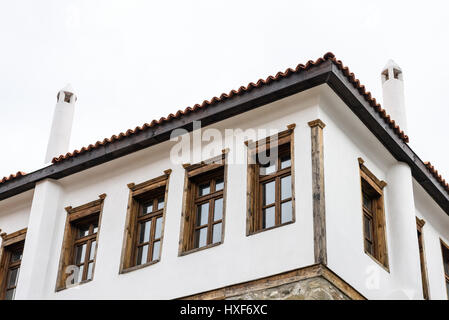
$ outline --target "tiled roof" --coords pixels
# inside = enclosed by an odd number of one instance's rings
[[[300,72],[319,65],[327,60],[332,61],[343,73],[370,105],[381,115],[384,120],[404,142],[409,142],[408,137],[381,107],[371,95],[354,75],[341,61],[336,59],[333,53],[330,52],[315,61],[309,60],[305,65],[300,64],[294,69],[289,68],[283,72],[279,72],[274,76],[270,75],[265,79],[260,79],[255,83],[251,82],[246,86],[242,86],[237,90],[233,90],[227,94],[223,93],[218,97],[213,97],[212,99],[203,101],[201,104],[196,104],[192,107],[187,107],[186,109],[177,111],[176,114],[170,114],[166,117],[163,117],[158,120],[153,120],[150,124],[146,123],[141,126],[136,127],[134,130],[130,129],[126,131],[90,145],[58,157],[53,158],[52,162],[57,163],[84,153],[102,146],[132,135],[145,130],[181,117],[185,115],[196,111],[219,103],[237,96],[242,95],[252,90],[290,76],[291,74]]]
[[[447,183],[445,179],[442,178],[442,177],[430,162],[424,162],[426,166],[431,173],[440,184],[441,185],[443,186],[445,190],[449,193],[449,183]]]
[[[349,68],[343,65],[342,61],[335,58],[334,54],[329,52],[315,61],[310,60],[305,64],[300,64],[293,69],[289,68],[283,72],[279,72],[274,76],[270,75],[265,79],[259,79],[256,83],[252,82],[246,86],[242,86],[237,90],[233,90],[228,93],[223,93],[218,97],[214,97],[201,103],[169,115],[137,127],[133,130],[131,129],[100,141],[69,153],[53,158],[51,163],[55,164],[76,156],[98,148],[105,145],[124,138],[173,120],[194,112],[233,98],[233,97],[242,95],[256,88],[259,88],[292,75],[319,65],[326,61],[331,61],[339,69],[370,105],[383,119],[401,140],[408,144],[409,138],[391,118],[371,94],[360,82],[349,69]],[[449,192],[448,184],[441,177],[429,162],[425,164],[433,175],[445,189]],[[22,171],[15,174],[0,180],[0,184],[25,175]]]
[[[26,173],[21,171],[18,171],[16,174],[12,174],[6,177],[3,177],[0,181],[0,183],[3,183],[14,179],[22,176],[26,175]]]

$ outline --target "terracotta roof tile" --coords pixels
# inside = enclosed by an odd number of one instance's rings
[[[0,180],[0,184],[5,182],[10,181],[16,178],[22,177],[22,176],[26,175],[26,173],[21,171],[19,171],[15,174],[12,174],[6,177],[4,177]]]
[[[324,56],[319,58],[315,61],[310,60],[305,64],[298,64],[295,69],[289,68],[283,72],[279,72],[274,76],[270,75],[265,79],[259,79],[256,83],[252,82],[246,86],[242,86],[237,90],[232,90],[228,93],[223,93],[218,97],[214,97],[209,100],[205,100],[200,104],[196,104],[192,107],[188,107],[183,110],[179,110],[174,114],[170,113],[167,117],[163,117],[158,120],[152,120],[151,123],[146,123],[141,126],[126,131],[89,145],[78,150],[53,158],[52,163],[57,163],[84,153],[129,136],[172,120],[177,119],[185,115],[221,102],[246,93],[254,89],[271,83],[271,82],[286,78],[292,74],[307,70],[314,66],[317,66],[326,61],[332,61],[364,98],[369,104],[383,119],[402,141],[408,144],[409,138],[391,118],[371,94],[350,71],[348,67],[344,66],[341,60],[337,60],[332,52],[328,52]],[[444,188],[449,192],[449,185],[427,161],[426,166]],[[0,183],[3,183],[19,177],[25,175],[22,171],[18,173],[2,179]]]
[[[163,117],[158,120],[153,120],[150,124],[146,123],[141,126],[136,127],[134,130],[130,129],[125,132],[97,142],[81,149],[53,158],[52,162],[57,163],[84,153],[104,145],[134,134],[169,121],[182,117],[182,116],[221,102],[246,93],[253,89],[287,77],[294,73],[298,73],[302,71],[307,70],[314,66],[317,66],[328,60],[332,61],[343,73],[347,78],[371,106],[381,115],[384,120],[405,143],[409,141],[408,137],[381,107],[371,95],[354,75],[341,61],[336,59],[333,53],[330,52],[315,61],[310,60],[305,64],[299,64],[295,69],[289,68],[283,72],[279,72],[274,76],[270,75],[265,79],[259,79],[256,83],[252,82],[246,86],[242,86],[237,90],[233,90],[228,93],[223,93],[218,97],[214,97],[209,100],[205,100],[200,104],[196,104],[192,107],[188,107],[183,110],[179,110],[174,114],[170,114],[166,117]]]
[[[449,193],[449,184],[438,172],[430,162],[424,162],[427,168],[445,190]]]

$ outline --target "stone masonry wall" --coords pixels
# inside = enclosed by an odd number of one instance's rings
[[[337,288],[324,278],[320,277],[317,277],[308,279],[273,287],[266,289],[252,291],[239,295],[227,298],[226,300],[349,300],[349,298]]]

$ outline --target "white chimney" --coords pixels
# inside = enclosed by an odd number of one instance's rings
[[[384,108],[391,118],[393,120],[400,126],[401,130],[405,132],[407,131],[407,123],[404,98],[404,87],[402,70],[394,61],[390,59],[387,63],[383,69],[381,74],[383,94],[383,102]]]
[[[72,87],[68,84],[65,88],[61,89],[57,95],[57,103],[55,108],[51,130],[45,159],[45,163],[50,163],[53,158],[66,153],[69,151],[69,146],[72,126],[74,113],[74,108],[77,98]]]

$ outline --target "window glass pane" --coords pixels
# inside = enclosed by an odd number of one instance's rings
[[[372,241],[372,219],[369,217],[365,215],[364,216],[364,233],[365,238],[371,241]]]
[[[365,241],[365,250],[372,255],[373,255],[373,247],[371,243],[366,240]]]
[[[273,181],[262,185],[263,191],[263,206],[271,204],[275,202],[275,181]]]
[[[286,168],[291,167],[291,160],[290,155],[286,155],[281,157],[281,169],[282,169]]]
[[[281,179],[281,200],[287,199],[292,197],[292,191],[291,176],[287,176],[282,178]]]
[[[222,219],[223,211],[223,198],[219,198],[221,199],[216,199],[214,202],[214,221],[217,221]]]
[[[85,243],[81,245],[76,247],[76,253],[75,264],[79,264],[84,263],[85,259],[86,247],[86,243]]]
[[[158,210],[160,210],[164,208],[164,197],[162,197],[158,199]]]
[[[275,172],[276,170],[275,162],[271,163],[272,162],[269,162],[265,164],[260,164],[260,175],[269,175]]]
[[[162,231],[162,217],[158,217],[156,220],[155,233],[154,239],[155,237],[155,239],[159,239],[161,237]]]
[[[82,281],[83,274],[84,270],[84,265],[83,265],[79,267],[78,273],[78,277],[75,281],[75,283],[78,283]]]
[[[140,223],[140,232],[139,243],[141,243],[148,242],[150,238],[151,224],[151,220],[150,220],[142,223]]]
[[[364,193],[363,196],[363,204],[365,207],[366,208],[371,211],[372,209],[372,201],[368,195]]]
[[[153,212],[153,203],[149,204],[147,204],[144,208],[144,214],[147,214]]]
[[[22,258],[22,248],[21,250],[17,250],[12,252],[11,255],[11,262],[16,262],[21,260]]]
[[[11,290],[7,290],[6,293],[5,300],[13,300],[14,298],[15,293],[15,289],[9,289]]]
[[[204,225],[208,223],[209,206],[209,202],[199,205],[197,208],[196,226],[199,226]]]
[[[209,194],[210,192],[210,184],[208,181],[207,183],[199,185],[199,196],[203,196]]]
[[[93,267],[94,263],[92,262],[88,264],[88,269],[87,280],[91,280],[92,279],[93,271]]]
[[[159,259],[160,245],[160,241],[155,241],[153,244],[153,250],[152,261],[157,260]]]
[[[442,244],[443,260],[444,268],[446,276],[447,275],[449,275],[449,249],[448,249],[443,245]]]
[[[137,260],[137,265],[145,264],[147,261],[148,249],[148,245],[144,245],[146,246],[138,247]]]
[[[96,241],[92,241],[91,244],[90,253],[89,260],[93,260],[95,256],[96,246]]]
[[[212,243],[216,243],[221,242],[222,234],[222,223],[218,223],[214,225],[213,226],[213,238]]]
[[[272,207],[265,209],[263,209],[263,227],[264,229],[269,228],[275,225],[275,208],[273,205]]]
[[[89,227],[91,226],[87,225],[81,225],[79,226],[78,227],[78,238],[81,238],[86,236],[89,235]]]
[[[98,231],[98,224],[96,223],[95,222],[93,230],[93,234],[97,233]]]
[[[9,271],[8,275],[7,288],[12,287],[16,285],[18,276],[19,270],[18,268],[10,270]]]
[[[224,186],[224,180],[220,178],[221,179],[217,179],[216,182],[215,191],[218,191],[223,190]]]
[[[281,208],[281,223],[284,223],[292,221],[292,201],[288,201],[284,203],[282,203]]]
[[[207,245],[207,227],[204,228],[200,229],[195,231],[195,248],[199,248]]]

